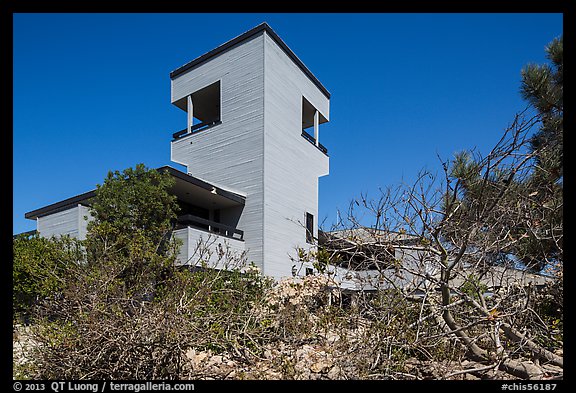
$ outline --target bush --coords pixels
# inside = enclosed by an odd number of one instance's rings
[[[41,300],[56,296],[65,286],[67,268],[82,259],[82,250],[78,241],[69,237],[47,239],[35,235],[31,236],[21,235],[13,239],[13,314],[16,319],[23,319],[27,322],[32,312],[33,307]]]
[[[42,303],[33,336],[39,344],[34,355],[37,360],[29,372],[34,379],[182,379],[185,371],[185,352],[190,348],[220,352],[256,347],[266,328],[252,312],[262,300],[268,280],[249,270],[242,273],[241,266],[229,272],[208,269],[195,271],[173,269],[151,298],[143,299],[138,292],[126,293],[123,281],[115,270],[104,264],[76,266],[73,273],[77,279],[67,283],[60,298]]]

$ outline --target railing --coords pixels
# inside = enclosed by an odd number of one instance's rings
[[[221,122],[221,120],[216,120],[216,121],[200,123],[192,126],[190,134],[193,134],[207,129],[222,123]],[[173,137],[175,140],[187,135],[188,135],[188,131],[187,128],[173,134]]]
[[[198,227],[223,236],[240,240],[244,240],[243,239],[244,232],[243,231],[227,225],[202,218],[195,216],[191,214],[187,214],[178,217],[178,222],[184,225],[190,225],[196,227]],[[234,237],[234,235],[238,235],[239,237]]]
[[[316,144],[316,140],[314,137],[304,130],[302,130],[302,136],[326,155],[327,155],[328,152],[326,147],[324,147],[320,142],[317,146]]]

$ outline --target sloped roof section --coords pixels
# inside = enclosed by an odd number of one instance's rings
[[[235,47],[257,35],[266,32],[288,56],[304,73],[318,88],[327,98],[330,98],[330,93],[286,44],[272,29],[265,21],[263,23],[253,28],[233,39],[225,43],[197,58],[176,69],[170,73],[170,78],[173,79],[186,72]]]

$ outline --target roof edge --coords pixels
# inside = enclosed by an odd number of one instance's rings
[[[236,202],[244,205],[246,200],[245,196],[229,191],[188,174],[172,167],[167,165],[155,169],[158,171],[166,171],[174,177],[179,178],[189,183],[193,184],[206,190],[212,191],[213,190],[219,195]]]
[[[170,74],[170,78],[172,79],[186,72],[218,55],[223,53],[258,34],[265,32],[269,35],[288,56],[304,73],[329,100],[330,93],[288,46],[273,30],[265,21],[259,25],[232,39],[214,49],[174,70]]]
[[[47,215],[55,213],[69,209],[75,205],[82,204],[87,205],[86,201],[94,197],[96,190],[92,190],[85,193],[74,196],[66,199],[43,207],[29,212],[25,213],[25,219],[35,219]]]
[[[85,205],[89,205],[88,201],[96,195],[96,189],[92,190],[60,201],[26,213],[25,214],[25,219],[34,219],[59,212],[72,208],[79,204]],[[155,169],[157,172],[166,171],[175,178],[179,178],[194,185],[210,191],[214,190],[219,195],[243,205],[245,204],[245,196],[220,188],[200,179],[171,167],[171,166],[166,165]]]

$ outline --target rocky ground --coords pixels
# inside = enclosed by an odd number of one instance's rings
[[[30,328],[22,325],[13,325],[13,376],[15,379],[19,379],[22,367],[32,360],[30,353],[33,347],[37,344],[31,339],[29,334]]]
[[[195,379],[262,379],[271,380],[286,379],[309,380],[327,380],[358,379],[353,370],[346,370],[339,366],[328,352],[310,345],[304,345],[295,351],[289,351],[281,347],[267,350],[263,359],[249,366],[239,364],[228,356],[190,349],[186,354],[189,366],[190,378]],[[484,370],[476,372],[463,372],[463,370],[471,370],[479,368],[477,364],[467,361],[457,364],[431,362],[410,358],[403,363],[403,371],[390,371],[386,374],[376,373],[364,375],[361,379],[416,380],[448,380],[513,379],[510,375],[498,370]],[[560,367],[546,366],[547,373],[543,379],[552,379],[561,378],[563,371]]]

